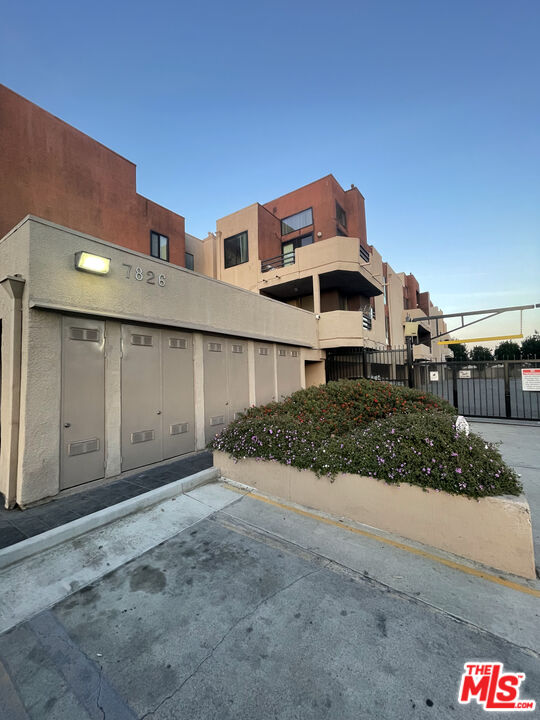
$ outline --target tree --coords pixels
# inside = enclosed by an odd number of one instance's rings
[[[486,361],[493,360],[493,356],[492,352],[488,348],[481,346],[475,346],[472,351],[469,358],[473,361]]]
[[[520,346],[516,343],[511,341],[506,341],[499,344],[495,350],[494,355],[496,360],[515,360],[520,359],[521,355],[521,350]]]
[[[535,334],[529,337],[522,341],[521,348],[522,358],[540,358],[540,335],[537,331]]]
[[[453,354],[452,361],[468,361],[468,353],[466,348],[464,344],[456,343],[449,346]]]

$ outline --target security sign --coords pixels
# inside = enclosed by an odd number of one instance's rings
[[[522,376],[522,391],[540,391],[540,368],[526,368],[521,370]]]

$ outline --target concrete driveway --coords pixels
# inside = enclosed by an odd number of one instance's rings
[[[501,661],[508,670],[527,673],[520,696],[540,700],[540,583],[495,574],[468,563],[450,562],[447,555],[403,549],[390,535],[340,522],[259,496],[244,494],[219,484],[201,488],[1,571],[0,577],[0,718],[71,720],[90,718],[220,719],[287,718],[341,719],[480,718],[486,713],[479,705],[458,705],[457,692],[465,661]]]

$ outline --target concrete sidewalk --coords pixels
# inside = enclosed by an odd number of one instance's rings
[[[125,473],[117,479],[79,487],[67,493],[63,493],[49,502],[22,511],[17,509],[7,511],[4,507],[0,507],[0,549],[10,546],[42,533],[98,511],[110,506],[206,469],[212,467],[212,453],[205,451],[197,453],[147,469]]]
[[[518,586],[500,575],[487,579],[363,535],[261,497],[217,485],[206,485],[165,503],[0,572],[0,611],[4,633],[0,635],[0,668],[4,716],[13,720],[108,718],[251,720],[255,718],[357,719],[480,718],[486,715],[479,705],[460,706],[456,699],[464,662],[481,659],[502,661],[508,669],[526,673],[520,696],[540,700],[539,582]]]

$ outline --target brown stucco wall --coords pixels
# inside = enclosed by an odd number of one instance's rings
[[[184,218],[137,194],[136,189],[136,165],[0,84],[0,237],[4,236],[27,215],[31,214],[146,254],[150,253],[150,230],[169,236],[171,262],[184,267],[185,237]]]
[[[347,228],[341,228],[349,237],[359,237],[363,244],[367,246],[367,241],[364,199],[357,188],[352,188],[346,192],[331,174],[269,202],[263,206],[280,219],[312,207],[314,225],[286,235],[287,240],[304,235],[313,229],[314,241],[323,240],[337,235],[336,210],[335,203],[338,202],[347,214]],[[321,232],[321,237],[317,237],[317,232]]]

